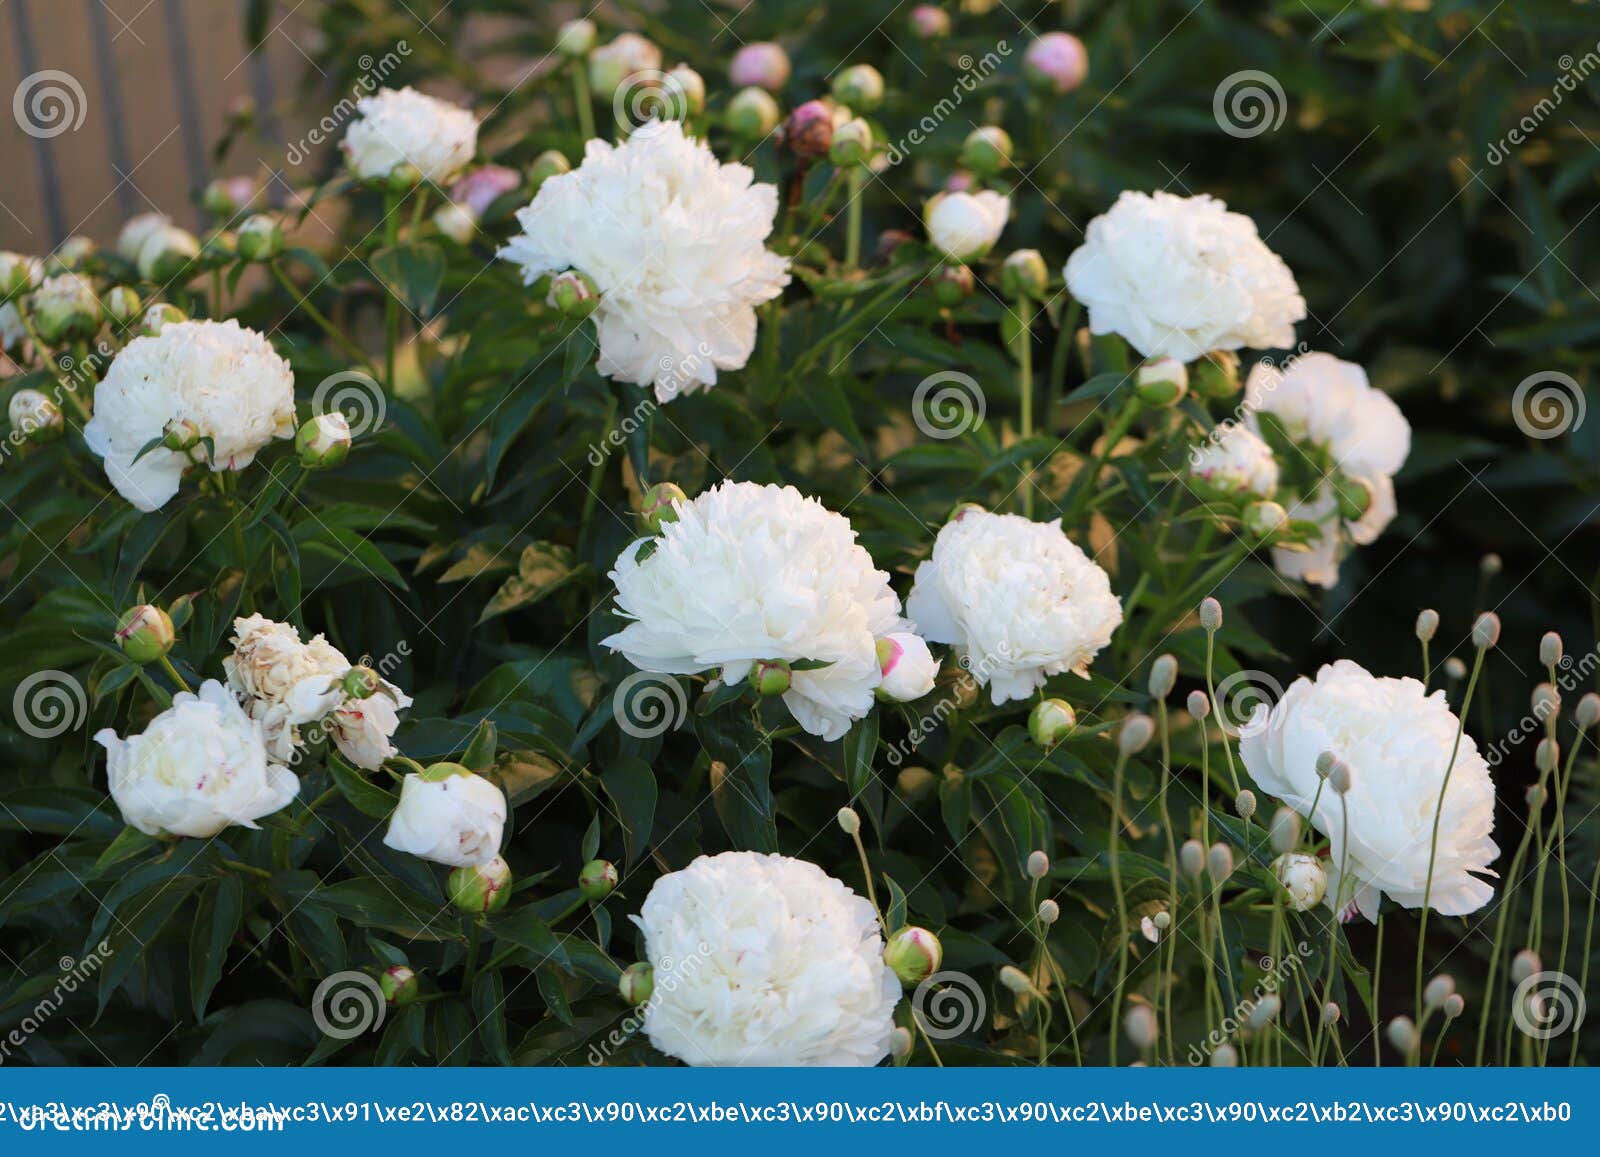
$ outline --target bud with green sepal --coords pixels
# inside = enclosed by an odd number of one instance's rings
[[[589,317],[599,305],[599,293],[594,281],[574,269],[555,274],[551,279],[548,300],[548,304],[555,308],[567,319],[577,321]]]
[[[485,864],[455,868],[449,875],[447,881],[447,895],[454,906],[467,913],[488,915],[498,911],[509,901],[513,876],[508,864],[502,857],[497,856]]]
[[[101,304],[89,282],[79,275],[69,273],[46,279],[32,295],[28,303],[28,312],[40,340],[51,346],[90,339],[99,328],[102,317]]]
[[[1349,521],[1358,521],[1370,508],[1372,501],[1372,491],[1366,482],[1336,473],[1330,480],[1337,500],[1341,517]]]
[[[1149,358],[1139,366],[1135,375],[1135,392],[1141,401],[1152,407],[1165,407],[1175,405],[1185,397],[1188,391],[1189,377],[1187,368],[1183,363],[1172,357]]]
[[[8,301],[37,287],[43,277],[42,266],[37,259],[12,252],[0,252],[0,302]]]
[[[7,414],[12,432],[29,442],[42,443],[53,441],[64,433],[65,425],[64,416],[55,402],[38,390],[23,388],[16,391],[8,401]]]
[[[972,130],[965,139],[960,151],[958,164],[982,176],[993,176],[1010,166],[1014,146],[1008,133],[996,126],[982,126]]]
[[[157,229],[145,240],[138,253],[137,266],[141,277],[151,282],[167,283],[179,278],[184,272],[201,254],[201,244],[193,234],[176,226],[166,225]]]
[[[781,111],[777,102],[771,94],[762,88],[752,86],[743,89],[734,96],[727,107],[724,117],[728,129],[735,136],[747,141],[759,140],[770,134],[777,125],[781,116]]]
[[[933,278],[932,285],[934,297],[938,304],[946,308],[952,308],[960,304],[972,295],[976,288],[976,279],[970,268],[961,264],[946,264],[941,266]]]
[[[697,116],[704,111],[706,100],[706,88],[704,80],[699,73],[685,64],[680,63],[668,72],[664,85],[668,95],[668,112],[676,119]]]
[[[906,926],[891,935],[883,952],[883,960],[904,984],[913,985],[920,983],[939,969],[942,958],[942,947],[937,937],[931,932],[921,927]]]
[[[236,238],[236,246],[239,257],[248,262],[262,262],[272,259],[282,252],[284,247],[284,237],[281,225],[275,216],[268,214],[258,214],[249,218],[239,227]]]
[[[352,439],[348,421],[341,412],[335,410],[312,418],[300,426],[295,438],[296,453],[301,464],[309,470],[331,468],[340,465],[348,455]]]
[[[157,336],[166,325],[188,321],[188,315],[178,307],[169,303],[159,302],[151,305],[146,309],[141,320],[139,330],[140,336]]]
[[[141,314],[143,303],[138,293],[130,287],[118,285],[110,289],[104,298],[104,306],[107,317],[113,322],[120,326],[129,324]]]
[[[156,661],[167,655],[176,641],[176,633],[170,618],[164,610],[149,604],[141,604],[126,611],[119,619],[116,629],[116,642],[123,653],[136,663],[142,664]]]
[[[1063,740],[1076,726],[1075,710],[1066,701],[1056,698],[1042,700],[1031,709],[1028,719],[1028,730],[1031,740],[1039,746],[1048,750]]]
[[[558,30],[556,41],[556,51],[562,56],[570,60],[580,60],[587,56],[595,46],[597,39],[597,29],[593,22],[583,17],[564,22]]]
[[[1049,278],[1047,267],[1042,255],[1035,249],[1023,249],[1011,253],[1003,262],[1001,275],[1002,289],[1006,297],[1015,300],[1041,300],[1045,295]]]
[[[1247,531],[1258,538],[1271,539],[1287,527],[1290,521],[1287,511],[1279,502],[1269,500],[1251,502],[1243,511],[1242,520]]]
[[[835,165],[841,168],[865,165],[871,157],[874,143],[871,129],[865,120],[857,117],[847,121],[835,130],[829,150],[829,159]]]
[[[881,105],[885,94],[885,82],[881,73],[869,64],[857,64],[848,67],[836,74],[831,85],[831,91],[835,100],[854,109],[870,113]]]
[[[571,165],[565,155],[555,150],[546,150],[538,155],[529,167],[527,174],[530,192],[536,192],[547,179],[571,172]]]
[[[1190,373],[1190,383],[1196,394],[1206,399],[1226,399],[1235,396],[1241,388],[1238,355],[1231,351],[1213,351],[1195,362]]]
[[[624,1001],[633,1006],[645,1005],[652,997],[654,990],[654,981],[653,966],[644,962],[638,962],[631,965],[621,973],[618,982],[618,991]]]
[[[395,965],[384,970],[378,977],[379,987],[386,1002],[393,1007],[402,1007],[412,1004],[420,994],[420,985],[417,975],[413,969],[404,965]]]
[[[788,692],[792,685],[792,669],[789,662],[781,660],[762,660],[755,663],[754,684],[758,693],[764,697],[773,697],[780,696]]]
[[[594,859],[585,864],[580,871],[578,878],[578,888],[583,897],[591,903],[597,903],[607,898],[615,889],[619,881],[619,873],[614,864],[607,860]]]
[[[671,482],[662,482],[650,486],[641,497],[638,517],[644,530],[650,534],[659,534],[665,525],[678,520],[677,503],[687,502],[687,495],[681,487]]]

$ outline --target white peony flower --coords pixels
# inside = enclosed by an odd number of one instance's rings
[[[1084,243],[1070,256],[1064,271],[1070,292],[1087,307],[1091,333],[1118,333],[1145,357],[1170,356],[1186,363],[1215,350],[1288,347],[1294,340],[1294,323],[1306,317],[1306,305],[1288,268],[1261,240],[1252,221],[1211,196],[1180,197],[1162,191],[1151,194],[1124,192],[1110,210],[1089,222]]]
[[[1087,666],[1122,622],[1122,607],[1110,588],[1109,576],[1063,533],[1058,520],[1040,524],[1019,516],[969,509],[941,528],[930,559],[919,565],[906,610],[921,634],[930,641],[953,644],[979,685],[989,684],[995,705],[1030,696],[1053,675],[1068,671],[1087,677]]]
[[[882,680],[879,690],[883,696],[896,701],[910,701],[926,695],[933,689],[939,667],[922,637],[909,631],[890,632],[876,643]]]
[[[1301,548],[1273,547],[1272,554],[1275,567],[1285,578],[1297,579],[1329,589],[1337,585],[1339,577],[1339,564],[1344,551],[1340,530],[1340,519],[1337,499],[1330,486],[1322,485],[1313,496],[1292,501],[1287,510],[1290,520],[1316,522],[1322,529],[1321,535]]]
[[[269,760],[260,729],[219,682],[207,680],[196,695],[184,691],[175,696],[171,707],[152,721],[143,733],[123,739],[107,728],[94,737],[107,751],[109,789],[127,823],[150,836],[212,837],[231,824],[255,829],[255,820],[283,808],[296,796],[300,782],[287,768]]]
[[[1217,431],[1215,436],[1191,448],[1189,459],[1189,474],[1221,492],[1252,493],[1263,498],[1272,498],[1278,486],[1279,466],[1269,445],[1252,430],[1242,425],[1232,424]]]
[[[0,305],[0,351],[10,350],[18,347],[25,341],[28,335],[22,318],[14,303],[8,302]]]
[[[635,920],[644,935],[647,957],[655,971],[654,994],[645,1007],[644,1029],[654,1047],[693,1066],[873,1066],[888,1056],[901,985],[882,958],[883,943],[873,906],[814,864],[774,854],[731,852],[696,858],[688,867],[658,879]]]
[[[937,194],[924,207],[924,222],[932,245],[956,261],[970,261],[984,256],[996,243],[1009,218],[1010,206],[1008,198],[1002,194],[988,190],[975,193],[959,192]]]
[[[410,705],[412,701],[410,697],[385,681],[375,693],[364,699],[348,699],[335,709],[327,721],[330,734],[337,748],[355,766],[371,771],[380,768],[385,761],[399,752],[390,740],[399,725],[398,711]]]
[[[480,866],[494,860],[499,854],[507,812],[506,799],[498,786],[458,765],[445,763],[434,765],[421,774],[408,774],[403,781],[400,800],[384,838],[386,847],[454,867]]]
[[[1259,429],[1259,413],[1272,413],[1291,437],[1326,451],[1340,470],[1353,477],[1392,476],[1400,470],[1409,454],[1411,438],[1410,425],[1392,398],[1371,386],[1362,367],[1327,354],[1314,352],[1292,359],[1284,370],[1263,361],[1252,368],[1246,382],[1244,408],[1253,427]]]
[[[169,424],[190,423],[199,436],[213,440],[209,466],[214,471],[244,469],[273,438],[291,438],[295,431],[293,372],[261,334],[229,321],[194,321],[166,324],[157,336],[135,338],[115,358],[95,393],[95,414],[83,430],[90,449],[103,457],[107,475],[117,490],[140,511],[156,511],[177,492],[184,472],[205,450],[175,451],[159,446],[138,457],[149,442],[162,437]]]
[[[170,216],[157,212],[146,212],[131,217],[123,226],[119,234],[116,246],[118,253],[127,260],[136,262],[144,245],[150,236],[172,224]]]
[[[1321,668],[1315,680],[1298,678],[1272,709],[1261,706],[1241,735],[1241,756],[1254,782],[1306,817],[1331,842],[1326,867],[1328,902],[1338,911],[1351,904],[1369,919],[1375,919],[1381,893],[1410,909],[1423,906],[1434,819],[1459,724],[1441,689],[1430,695],[1416,679],[1375,677],[1357,664],[1342,660]],[[1471,737],[1463,734],[1443,802],[1429,905],[1443,915],[1466,915],[1489,903],[1494,890],[1483,880],[1500,851],[1491,837],[1495,801],[1488,766]],[[1317,776],[1317,757],[1329,750],[1350,766],[1352,783],[1343,801]],[[1346,853],[1343,806],[1348,805],[1348,879],[1341,880]]]
[[[396,167],[409,163],[425,180],[439,185],[453,177],[471,160],[477,149],[478,123],[471,111],[407,87],[398,90],[384,89],[357,102],[359,117],[349,126],[342,147],[353,173],[364,179],[387,179]]]
[[[716,668],[730,685],[741,682],[758,660],[822,661],[828,666],[795,670],[783,700],[803,729],[830,741],[842,737],[854,720],[867,716],[882,678],[874,640],[905,627],[886,573],[877,570],[846,519],[792,488],[729,481],[676,506],[678,519],[663,526],[660,539],[643,539],[624,550],[611,573],[620,614],[635,621],[602,642],[645,671],[686,675]],[[638,557],[646,541],[654,545],[647,557]]]
[[[778,207],[775,187],[753,183],[753,170],[741,164],[719,164],[706,145],[685,136],[678,122],[645,125],[619,146],[591,140],[580,168],[545,180],[532,202],[516,214],[522,231],[499,254],[520,266],[528,286],[547,275],[574,269],[591,279],[601,292],[595,316],[599,346],[598,371],[604,375],[642,385],[653,384],[658,402],[715,384],[718,370],[743,368],[753,350],[757,326],[755,307],[778,296],[789,280],[787,260],[765,249]]]

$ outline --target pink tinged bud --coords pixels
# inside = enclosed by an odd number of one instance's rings
[[[528,181],[531,192],[536,192],[546,180],[571,172],[571,165],[565,155],[555,150],[546,150],[538,155],[530,166],[528,172]]]
[[[565,317],[572,320],[580,320],[592,314],[599,303],[599,293],[593,281],[580,272],[570,270],[553,275],[546,303],[558,310]]]
[[[1028,721],[1029,736],[1034,743],[1043,748],[1050,749],[1069,735],[1076,725],[1076,717],[1073,709],[1065,700],[1051,698],[1041,701],[1031,709]]]
[[[1543,970],[1542,960],[1539,954],[1530,949],[1523,949],[1514,956],[1510,968],[1511,979],[1515,983],[1520,983]]]
[[[819,100],[810,100],[797,107],[785,122],[782,132],[783,145],[798,157],[812,159],[826,156],[831,145],[834,128],[834,116],[831,108]]]
[[[597,903],[608,897],[615,889],[619,881],[619,873],[614,864],[605,860],[596,859],[586,863],[580,871],[578,878],[578,887],[583,897],[592,903]]]
[[[1586,694],[1579,700],[1575,713],[1575,721],[1580,728],[1588,729],[1600,722],[1600,695],[1592,692]]]
[[[402,1007],[413,1003],[421,993],[417,974],[409,967],[402,965],[395,965],[385,970],[378,978],[380,989],[387,1003],[396,1007]]]
[[[939,39],[949,35],[952,28],[952,22],[948,14],[941,8],[932,4],[921,4],[912,9],[910,20],[913,34],[920,39],[927,40]]]
[[[1050,861],[1048,855],[1042,850],[1035,850],[1029,854],[1026,864],[1027,875],[1030,879],[1037,880],[1044,878],[1050,871]]]
[[[644,962],[639,962],[629,966],[621,975],[618,982],[618,991],[623,1000],[632,1006],[639,1006],[648,1002],[653,994],[654,988],[654,978],[652,965]]]
[[[881,698],[902,702],[918,699],[932,691],[939,671],[925,640],[912,632],[895,632],[878,640],[876,646],[882,680],[877,690]]]
[[[788,692],[792,685],[792,669],[788,662],[780,660],[765,660],[755,663],[754,682],[757,692],[764,697],[773,697],[780,696]]]
[[[1059,95],[1072,91],[1082,84],[1088,74],[1088,59],[1085,47],[1078,38],[1067,33],[1055,31],[1045,34],[1034,41],[1025,52],[1022,66],[1025,77],[1037,89]]]
[[[140,664],[152,662],[163,657],[170,651],[176,640],[175,630],[170,618],[164,610],[148,604],[142,604],[129,609],[121,617],[116,628],[115,638],[120,649],[133,661]]]
[[[1449,996],[1455,992],[1456,986],[1453,977],[1448,974],[1440,974],[1430,978],[1423,991],[1423,1002],[1425,1007],[1431,1009],[1438,1009]]]
[[[469,208],[475,216],[480,217],[501,197],[517,189],[522,184],[522,176],[516,170],[500,165],[484,165],[468,173],[455,183],[450,192],[450,199]]]
[[[901,929],[890,937],[883,954],[883,960],[904,984],[916,985],[938,970],[942,959],[942,947],[938,939],[932,932],[920,927],[909,926]]]
[[[748,141],[761,139],[771,133],[780,120],[781,114],[778,104],[768,92],[758,87],[747,87],[736,94],[729,103],[725,115],[726,125],[734,135]]]
[[[497,856],[486,864],[457,868],[450,873],[447,880],[447,896],[458,909],[471,914],[491,914],[503,908],[510,899],[513,876],[505,859]]]
[[[678,504],[687,501],[687,495],[680,486],[670,482],[662,482],[652,486],[642,494],[638,517],[644,530],[650,534],[659,534],[665,525],[677,521],[679,517]]]
[[[1206,719],[1210,713],[1210,701],[1205,692],[1198,690],[1189,692],[1186,702],[1186,709],[1191,716],[1198,721]]]
[[[352,442],[351,432],[346,417],[340,412],[335,410],[312,418],[302,425],[297,432],[295,440],[296,453],[302,465],[309,469],[331,468],[343,462],[347,456]]]
[[[739,88],[753,86],[772,92],[780,91],[788,81],[791,70],[789,58],[782,47],[773,42],[754,42],[742,46],[735,54],[729,66],[729,78],[732,85]]]

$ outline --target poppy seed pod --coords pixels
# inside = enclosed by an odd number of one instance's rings
[[[1211,1055],[1209,1062],[1210,1067],[1238,1067],[1238,1054],[1236,1048],[1230,1044],[1224,1043],[1217,1046]]]
[[[1548,668],[1553,667],[1560,663],[1563,656],[1563,642],[1559,633],[1550,630],[1542,636],[1539,649],[1539,657],[1541,665]]]
[[[1148,682],[1149,693],[1156,698],[1163,699],[1174,689],[1177,672],[1177,660],[1170,654],[1162,654],[1155,659],[1151,667]]]
[[[1501,629],[1501,623],[1498,615],[1493,612],[1485,612],[1478,617],[1472,628],[1472,640],[1474,647],[1483,650],[1493,648],[1499,640]]]
[[[1547,737],[1540,740],[1535,751],[1535,767],[1543,774],[1549,774],[1559,763],[1560,751],[1558,742]]]
[[[1149,716],[1135,713],[1126,718],[1119,732],[1118,739],[1119,752],[1125,756],[1131,756],[1140,752],[1149,744],[1154,733],[1154,725]]]
[[[1213,881],[1220,884],[1228,879],[1234,872],[1234,860],[1230,847],[1223,843],[1216,843],[1210,848],[1206,855],[1206,871]]]
[[[1210,715],[1210,701],[1205,692],[1198,690],[1189,692],[1185,706],[1189,714],[1196,720],[1204,720]]]
[[[1038,918],[1041,924],[1047,927],[1052,925],[1058,921],[1060,916],[1060,909],[1058,903],[1054,900],[1048,898],[1040,902],[1037,912]]]
[[[1256,798],[1253,792],[1248,789],[1242,789],[1235,798],[1235,811],[1242,818],[1248,820],[1255,814],[1257,806]]]
[[[1452,655],[1444,664],[1444,671],[1447,679],[1453,682],[1458,682],[1466,677],[1467,671],[1464,661]]]
[[[1385,1030],[1388,1039],[1395,1049],[1404,1054],[1409,1055],[1417,1048],[1417,1035],[1414,1022],[1408,1016],[1398,1016],[1389,1022]]]
[[[1437,611],[1430,609],[1424,609],[1418,613],[1415,628],[1416,638],[1425,643],[1431,641],[1436,633],[1440,619]]]
[[[1580,728],[1588,729],[1600,722],[1600,695],[1590,691],[1581,697],[1574,712],[1575,721]]]
[[[852,837],[858,834],[860,829],[860,819],[858,813],[848,807],[841,807],[835,817],[838,825],[844,833]]]
[[[1328,785],[1336,794],[1343,795],[1348,793],[1351,788],[1353,780],[1353,772],[1349,764],[1345,761],[1336,759],[1328,774]]]
[[[1464,1012],[1465,1004],[1465,999],[1460,993],[1452,992],[1441,1004],[1440,1008],[1447,1020],[1453,1020],[1457,1018]]]
[[[1341,1020],[1341,1008],[1336,1002],[1329,1001],[1323,1006],[1321,1014],[1323,1024],[1330,1026],[1336,1025]]]
[[[1039,880],[1048,875],[1050,868],[1050,861],[1048,855],[1042,850],[1035,850],[1029,854],[1026,864],[1027,875],[1030,879]]]
[[[1124,1012],[1123,1027],[1129,1041],[1141,1052],[1153,1048],[1159,1037],[1159,1026],[1155,1012],[1149,1005],[1142,1003],[1134,1003]]]
[[[896,1026],[890,1033],[890,1052],[892,1057],[897,1060],[902,1060],[910,1056],[913,1045],[913,1039],[910,1031],[903,1027]]]
[[[1425,1008],[1434,1009],[1440,1007],[1448,996],[1455,992],[1455,983],[1453,977],[1448,974],[1437,974],[1429,980],[1423,990],[1423,1000]]]
[[[1199,618],[1203,629],[1209,633],[1213,633],[1220,629],[1223,620],[1222,609],[1218,600],[1213,597],[1206,597],[1199,606]]]
[[[1486,578],[1491,578],[1499,574],[1503,568],[1502,558],[1496,553],[1491,552],[1483,555],[1480,561],[1480,573]]]
[[[1554,686],[1548,683],[1541,683],[1534,688],[1530,698],[1530,706],[1535,719],[1542,721],[1559,714],[1561,703],[1560,697]]]
[[[1026,975],[1019,969],[1011,965],[1005,965],[999,970],[998,978],[1003,987],[1018,995],[1033,992],[1033,986]]]
[[[1299,845],[1302,828],[1300,815],[1292,809],[1280,806],[1273,814],[1269,827],[1271,845],[1274,851],[1281,854],[1291,852]]]
[[[1510,968],[1510,975],[1513,982],[1519,984],[1535,974],[1543,971],[1542,960],[1538,953],[1530,949],[1523,949],[1514,956]]]
[[[1205,870],[1206,856],[1204,848],[1198,840],[1190,839],[1181,846],[1179,852],[1179,864],[1184,873],[1192,877],[1198,877]]]

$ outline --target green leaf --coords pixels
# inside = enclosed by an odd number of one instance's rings
[[[242,922],[244,902],[244,886],[238,875],[228,875],[206,888],[198,904],[190,940],[190,986],[192,1005],[197,1019],[203,1022],[210,997],[220,979],[227,956],[228,947]]]
[[[424,241],[377,250],[369,260],[370,269],[383,283],[386,289],[414,313],[424,316],[431,312],[444,278],[447,264],[444,252],[436,243]]]
[[[335,785],[346,800],[363,814],[376,819],[387,819],[398,805],[399,798],[365,778],[362,772],[351,766],[336,751],[330,751],[327,760],[329,770]]]
[[[188,900],[199,885],[199,880],[193,877],[175,877],[131,898],[126,908],[130,914],[125,920],[119,919],[104,940],[107,949],[100,967],[98,991],[98,1011],[102,1012],[123,982],[143,959],[162,930]]]
[[[461,761],[463,765],[475,773],[481,774],[487,771],[494,765],[497,745],[497,732],[494,722],[486,717],[480,723]]]
[[[93,868],[93,878],[98,878],[111,868],[130,859],[141,856],[160,846],[158,840],[130,826],[124,829],[99,857]]]
[[[529,967],[536,967],[549,961],[565,966],[568,961],[564,948],[549,926],[529,905],[489,922],[489,930],[498,939],[502,939],[533,954]]]
[[[589,572],[587,565],[576,565],[572,548],[544,541],[524,548],[518,562],[518,574],[509,579],[489,601],[477,619],[480,624],[495,617],[538,602],[566,584]]]
[[[473,1013],[479,1038],[490,1057],[500,1065],[509,1066],[513,1063],[507,1044],[504,982],[499,971],[484,971],[477,976],[473,983],[472,998]]]
[[[772,852],[778,848],[773,799],[770,784],[772,750],[765,736],[757,731],[752,720],[742,713],[727,712],[695,718],[695,728],[708,755],[716,762],[711,777],[713,805],[735,849]]]
[[[648,846],[654,820],[658,794],[655,774],[650,765],[635,757],[619,756],[601,774],[602,785],[615,803],[624,827],[625,844],[629,864],[636,863]]]

